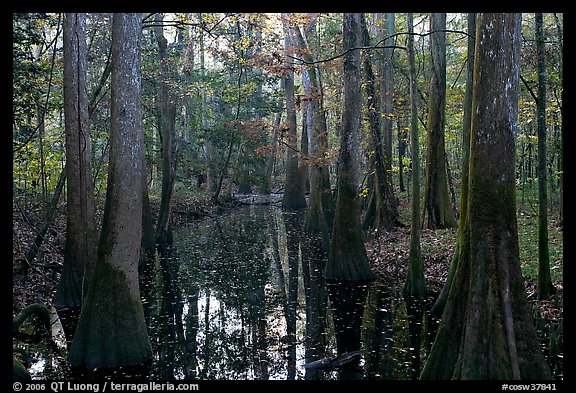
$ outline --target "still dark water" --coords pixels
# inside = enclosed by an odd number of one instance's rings
[[[174,246],[169,253],[158,256],[147,276],[142,292],[143,302],[154,356],[149,376],[151,380],[191,379],[262,380],[295,379],[411,379],[418,375],[421,361],[430,347],[425,329],[418,335],[411,335],[404,301],[401,296],[401,283],[374,282],[361,287],[327,286],[322,276],[326,255],[321,251],[321,241],[302,234],[304,212],[288,213],[269,205],[241,206],[217,218],[209,218],[180,227],[174,232]],[[34,379],[55,378],[61,376],[57,360],[37,354],[40,360],[31,369]],[[344,351],[352,360],[343,368],[334,368]],[[326,367],[303,367],[312,363]]]
[[[155,354],[150,378],[173,379],[338,379],[339,372],[329,369],[305,368],[304,364],[338,356],[332,304],[328,300],[327,289],[322,277],[326,257],[319,248],[320,242],[303,236],[302,227],[305,212],[287,213],[273,206],[255,205],[238,208],[223,216],[196,222],[180,228],[174,234],[174,249],[171,256],[158,261],[149,300],[145,304],[150,328],[149,332]],[[360,375],[370,368],[370,375],[376,378],[410,378],[411,354],[402,302],[392,293],[387,293],[379,283],[373,283],[353,302],[362,304],[366,296],[373,300],[364,313],[364,327],[344,334],[362,336],[362,348],[366,354],[360,362]],[[370,351],[381,356],[370,357]]]

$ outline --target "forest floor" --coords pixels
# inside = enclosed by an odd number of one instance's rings
[[[13,315],[17,314],[24,306],[34,303],[43,303],[50,308],[56,289],[58,275],[62,268],[66,226],[65,209],[61,207],[57,212],[38,254],[31,264],[25,263],[25,256],[37,233],[35,228],[39,227],[42,221],[40,209],[32,208],[25,211],[13,208]],[[541,320],[558,322],[562,318],[563,306],[563,271],[562,232],[551,218],[550,233],[550,260],[553,281],[558,291],[550,300],[538,301],[536,297],[537,251],[537,215],[532,211],[519,209],[518,222],[520,251],[523,271],[526,278],[527,291],[530,301],[535,309],[535,315]],[[366,247],[373,269],[380,275],[396,283],[400,286],[405,278],[408,263],[410,230],[408,225],[389,232],[376,232],[366,233]],[[423,229],[421,233],[421,248],[425,263],[425,274],[428,290],[434,297],[439,293],[447,276],[456,240],[456,228],[450,229],[433,230]],[[233,206],[218,207],[213,205],[207,196],[197,196],[183,199],[173,204],[173,220],[176,225],[219,214]],[[409,197],[401,194],[399,209],[402,223],[409,223],[410,215]],[[97,211],[98,221],[102,216],[102,204]],[[157,203],[152,203],[153,211],[158,209]]]

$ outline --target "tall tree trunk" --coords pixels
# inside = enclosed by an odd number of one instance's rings
[[[140,67],[141,15],[137,13],[130,14],[118,13],[113,15],[112,42],[112,69],[110,153],[109,172],[104,216],[97,261],[67,360],[71,365],[88,369],[110,368],[141,364],[151,359],[152,353],[143,311],[138,283],[138,266],[141,242],[142,193],[140,180],[134,183],[134,179],[142,179],[143,143],[141,98],[140,89]]]
[[[393,103],[394,87],[393,48],[385,48],[383,52],[382,71],[383,80],[380,85],[380,98],[383,142],[384,143],[385,161],[386,169],[391,172],[392,166],[392,129],[394,113],[394,101]],[[385,36],[389,37],[395,34],[395,13],[384,13]]]
[[[386,160],[390,161],[391,153],[387,159],[387,154],[382,145],[382,140],[380,120],[381,115],[379,111],[380,106],[376,90],[376,84],[369,55],[365,54],[363,62],[368,110],[369,112],[369,122],[371,142],[374,149],[374,159],[375,175],[373,191],[373,196],[369,202],[375,204],[373,209],[367,208],[368,212],[373,212],[373,215],[367,214],[362,227],[378,228],[390,231],[398,221],[398,213],[392,190],[392,182],[387,169]],[[370,39],[364,16],[362,13],[361,23],[362,37],[362,44],[366,47],[370,46]],[[386,132],[392,133],[391,129]]]
[[[372,280],[376,278],[375,273],[371,270],[366,252],[360,219],[360,202],[358,192],[359,152],[361,113],[361,83],[360,54],[358,50],[349,50],[361,45],[361,13],[345,13],[343,22],[344,58],[343,90],[344,94],[342,129],[340,137],[340,148],[338,174],[338,189],[335,216],[331,243],[325,271],[325,277],[327,281],[357,281]]]
[[[327,127],[323,107],[322,90],[320,82],[320,71],[314,64],[306,65],[310,90],[307,94],[309,115],[309,135],[310,145],[308,149],[310,166],[310,193],[305,222],[305,232],[312,234],[320,234],[326,252],[329,247],[334,214],[334,201],[331,190],[328,163],[324,158],[328,148]],[[314,29],[315,23],[311,23],[302,32],[297,27],[293,29],[296,38],[303,53],[304,59],[309,63],[314,62],[314,49],[306,32]]]
[[[563,196],[563,156],[564,146],[563,142],[564,128],[562,123],[560,133],[560,141],[559,164],[559,188],[560,192],[559,199],[559,223],[563,228],[563,215],[564,211]],[[556,21],[557,35],[559,40],[560,48],[559,52],[560,64],[560,82],[563,83],[563,30],[557,15],[558,14],[554,13],[555,23]],[[560,114],[562,118],[562,105],[560,105]]]
[[[550,372],[538,341],[520,267],[516,213],[515,178],[515,151],[514,132],[517,122],[521,35],[521,14],[478,14],[476,37],[470,157],[468,206],[462,232],[461,256],[453,278],[436,338],[421,375],[421,379],[550,379]]]
[[[64,15],[64,82],[66,149],[67,203],[67,221],[66,244],[64,252],[64,264],[55,298],[55,305],[58,310],[72,308],[78,312],[85,297],[96,259],[97,232],[96,228],[94,192],[91,163],[92,158],[88,114],[88,99],[86,89],[86,19],[84,14],[72,13]]]
[[[294,72],[292,62],[288,56],[292,56],[294,45],[290,18],[290,14],[283,14],[283,21],[285,38],[284,39],[284,46],[286,57],[285,63],[286,67],[285,83],[286,113],[288,126],[287,139],[286,173],[282,209],[297,209],[306,207],[306,203],[304,191],[299,180],[298,166],[297,137],[296,107],[294,97]]]
[[[202,133],[208,132],[208,102],[205,76],[206,72],[205,63],[205,51],[204,30],[200,28],[199,35],[200,57],[200,77],[202,81],[200,86],[201,104],[200,110],[201,116]],[[216,149],[213,143],[210,139],[206,139],[204,145],[205,162],[207,169],[207,187],[210,194],[215,194],[218,184],[218,179],[215,161],[216,157]],[[198,18],[200,23],[204,23],[203,17],[203,13],[198,13]]]
[[[310,191],[310,167],[308,163],[309,153],[310,155],[309,136],[309,127],[311,114],[309,114],[309,106],[307,102],[301,102],[301,110],[302,114],[301,118],[302,122],[300,144],[300,156],[301,158],[299,162],[299,176],[302,188],[305,194]],[[309,76],[307,71],[303,70],[302,73],[302,83],[304,87],[306,96],[307,95],[306,90],[309,90]]]
[[[408,12],[407,16],[408,32],[408,52],[410,75],[410,93],[411,115],[410,131],[412,154],[412,193],[411,216],[410,237],[409,260],[408,272],[403,290],[405,296],[423,299],[426,295],[426,287],[424,275],[424,261],[421,254],[420,237],[420,165],[418,121],[418,112],[417,99],[418,99],[416,71],[414,51],[413,26],[413,14]]]
[[[403,293],[406,303],[408,322],[409,340],[411,351],[412,379],[417,379],[420,372],[421,362],[421,353],[420,355],[422,323],[424,312],[427,289],[424,274],[424,260],[421,253],[420,238],[420,166],[418,129],[417,82],[414,53],[413,30],[413,16],[410,12],[407,16],[408,32],[408,50],[410,74],[411,129],[412,161],[413,182],[412,187],[412,201],[410,235],[409,260],[408,271],[403,289]]]
[[[173,171],[176,171],[173,167],[173,142],[175,131],[176,104],[169,91],[169,74],[167,52],[167,41],[165,37],[161,25],[164,14],[156,14],[155,22],[159,25],[154,28],[155,37],[158,45],[159,66],[160,74],[158,92],[158,100],[160,108],[160,126],[159,128],[162,141],[162,180],[161,197],[158,221],[156,229],[156,241],[159,247],[171,245],[172,241],[171,209],[173,186]]]
[[[428,129],[426,181],[424,199],[424,212],[422,217],[425,221],[425,226],[432,229],[452,227],[456,226],[455,215],[451,207],[447,179],[445,151],[445,136],[446,80],[446,46],[445,41],[446,13],[432,13],[430,20],[430,65],[431,75],[429,95],[428,120],[427,125]]]
[[[453,258],[445,285],[430,312],[431,317],[435,320],[439,319],[443,311],[447,299],[449,288],[451,287],[454,274],[460,258],[468,259],[468,256],[462,252],[467,252],[467,247],[463,245],[463,242],[468,242],[467,234],[464,233],[465,227],[465,218],[467,214],[468,207],[469,179],[470,134],[471,129],[472,93],[473,86],[475,43],[476,21],[476,13],[468,13],[467,20],[468,25],[467,29],[468,35],[468,51],[465,98],[464,102],[462,146],[462,164],[461,197],[460,214],[459,218],[457,238]]]
[[[544,43],[543,22],[543,13],[535,13],[535,20],[538,74],[538,98],[537,103],[538,167],[538,182],[539,196],[538,253],[539,257],[538,284],[538,300],[548,299],[555,292],[555,288],[551,282],[549,255],[548,232],[548,207],[547,184],[546,154],[547,150],[546,137],[546,63]]]

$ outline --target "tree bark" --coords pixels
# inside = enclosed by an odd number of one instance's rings
[[[473,80],[474,68],[475,39],[476,25],[476,13],[468,13],[468,48],[467,71],[466,87],[464,103],[462,147],[462,168],[461,191],[461,202],[457,238],[453,258],[446,282],[440,294],[430,312],[431,317],[435,320],[439,319],[443,311],[454,274],[460,258],[466,259],[468,255],[462,254],[468,249],[462,245],[469,241],[465,232],[465,218],[467,214],[468,204],[468,195],[470,143],[471,121]]]
[[[172,244],[171,212],[174,172],[176,169],[173,165],[173,142],[175,131],[176,104],[169,91],[168,80],[169,82],[169,71],[167,61],[167,40],[165,39],[162,26],[155,26],[154,31],[158,47],[159,67],[160,72],[158,92],[158,99],[160,110],[160,124],[159,131],[161,135],[162,145],[162,180],[161,197],[158,221],[156,229],[156,242],[160,248]],[[161,24],[163,14],[156,14],[156,23]]]
[[[470,159],[468,205],[462,235],[461,257],[455,271],[436,338],[421,375],[423,379],[550,379],[550,371],[541,350],[533,323],[520,268],[516,214],[515,175],[515,147],[514,134],[518,113],[518,90],[521,36],[521,14],[478,14],[476,37]]]
[[[369,55],[365,54],[363,62],[363,66],[365,81],[368,111],[371,144],[374,149],[374,160],[373,160],[375,171],[374,185],[371,198],[369,203],[375,204],[374,208],[368,208],[366,216],[363,223],[363,228],[377,228],[389,231],[394,227],[398,220],[398,212],[394,197],[390,173],[387,169],[386,160],[390,165],[390,159],[391,155],[386,152],[382,142],[379,99],[376,90],[376,84]],[[364,16],[362,13],[361,25],[362,35],[362,44],[366,47],[370,46],[370,39]],[[386,132],[391,133],[391,121],[386,127]]]
[[[422,217],[425,222],[425,226],[432,229],[452,227],[456,226],[456,220],[450,204],[446,169],[445,140],[446,74],[446,48],[445,39],[446,13],[433,13],[430,20],[430,31],[434,33],[430,34],[430,65],[431,75],[429,95],[428,120],[427,125],[428,129],[426,181],[424,199],[424,212]]]
[[[418,98],[413,36],[413,14],[408,12],[407,16],[408,32],[408,54],[410,74],[410,95],[411,115],[410,132],[412,152],[412,194],[410,235],[409,264],[408,272],[403,290],[405,296],[410,296],[415,298],[422,299],[426,296],[426,287],[424,275],[424,261],[421,254],[420,237],[420,163],[418,121],[418,111],[417,100]]]
[[[206,72],[205,61],[205,51],[204,30],[199,28],[200,72],[200,78],[202,82],[200,85],[200,93],[201,99],[200,112],[202,132],[204,133],[208,131],[208,101],[205,77]],[[217,153],[216,148],[210,139],[206,139],[204,145],[204,151],[206,167],[206,174],[207,188],[211,194],[215,194],[218,184],[217,167],[215,163]],[[204,23],[203,13],[198,13],[197,16],[200,24]]]
[[[548,231],[548,206],[547,183],[546,152],[547,152],[546,133],[546,62],[544,43],[543,22],[543,13],[535,13],[535,20],[536,39],[537,57],[538,81],[537,119],[538,151],[538,181],[539,199],[538,250],[539,259],[538,280],[538,299],[543,300],[547,299],[555,292],[555,288],[551,280],[549,256]]]
[[[98,248],[98,258],[68,357],[68,363],[79,368],[98,369],[141,364],[151,359],[152,354],[141,301],[138,280],[138,265],[140,253],[142,226],[142,192],[140,180],[134,183],[135,179],[142,179],[143,147],[142,116],[140,86],[140,67],[141,15],[137,13],[130,14],[118,13],[113,15],[112,44],[112,71],[110,153],[110,160],[105,208],[102,231]]]
[[[326,280],[342,281],[357,281],[372,280],[376,278],[375,273],[371,270],[366,252],[360,219],[360,202],[358,192],[359,150],[361,114],[361,84],[360,51],[351,49],[361,45],[361,13],[345,13],[343,22],[344,58],[344,75],[343,86],[344,98],[338,174],[338,189],[332,237],[325,273]]]
[[[284,78],[285,82],[286,112],[288,126],[287,139],[286,174],[283,199],[282,204],[282,209],[297,209],[306,207],[306,203],[304,191],[299,180],[298,163],[297,142],[296,109],[294,97],[294,73],[290,58],[286,56],[286,74]],[[285,37],[284,40],[285,55],[291,55],[293,50],[293,45],[292,30],[289,19],[290,14],[283,14],[283,21]]]
[[[309,233],[320,234],[325,250],[328,251],[334,215],[334,201],[331,190],[328,163],[325,158],[328,148],[328,135],[325,116],[323,108],[322,91],[320,83],[320,70],[314,65],[309,65],[307,69],[309,84],[308,100],[309,120],[310,127],[309,132],[310,145],[308,149],[310,166],[310,193],[304,229]],[[306,33],[310,26],[302,32],[297,27],[293,31],[306,61],[313,62],[314,58],[311,54],[315,52]]]
[[[67,203],[67,221],[66,244],[64,252],[64,264],[55,299],[55,308],[60,309],[73,308],[79,311],[86,293],[96,259],[97,232],[96,227],[94,189],[92,180],[91,151],[88,110],[88,100],[86,88],[86,22],[84,14],[72,13],[64,15],[64,79],[66,151]]]
[[[382,131],[384,147],[386,169],[391,172],[392,166],[392,129],[394,114],[394,100],[393,102],[394,87],[393,48],[386,48],[383,50],[382,69],[383,79],[380,86],[380,100],[382,119]],[[395,13],[385,13],[384,26],[385,24],[385,36],[389,37],[395,34]]]

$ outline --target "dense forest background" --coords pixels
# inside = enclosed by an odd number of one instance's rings
[[[460,250],[459,222],[466,207],[470,134],[465,131],[471,115],[474,33],[469,14],[379,13],[360,14],[355,41],[349,43],[343,14],[187,13],[139,14],[140,85],[135,92],[141,105],[142,177],[115,171],[111,164],[112,133],[115,123],[113,90],[129,92],[130,87],[114,87],[114,59],[113,14],[93,13],[83,15],[80,30],[67,30],[65,19],[77,14],[13,13],[13,229],[14,317],[28,304],[79,306],[71,293],[56,295],[58,284],[67,269],[65,259],[71,243],[69,236],[74,221],[91,245],[83,255],[96,255],[108,190],[122,175],[128,188],[144,183],[143,209],[150,208],[151,233],[142,225],[142,249],[156,248],[159,254],[172,242],[174,226],[208,216],[226,214],[246,194],[281,195],[282,210],[306,209],[306,222],[302,229],[316,235],[329,260],[326,279],[369,278],[375,273],[406,280],[404,291],[411,296],[445,299],[444,283],[452,277],[448,267]],[[515,200],[520,267],[535,321],[552,357],[559,353],[563,309],[563,13],[525,14],[521,16],[519,57],[513,59],[519,70],[518,117],[513,131]],[[356,215],[366,249],[359,257],[338,249],[337,244],[354,244],[335,228],[351,225],[347,217],[344,221],[335,195],[344,200],[346,178],[352,186],[350,215]],[[86,215],[71,221],[69,205],[91,206],[91,201],[72,197],[94,194],[92,234],[86,235]],[[359,85],[357,110],[344,104],[352,99],[346,66],[357,61]],[[71,113],[79,119],[77,155],[71,155],[66,118]],[[82,109],[66,113],[69,97],[65,91],[83,91],[76,99]],[[365,258],[367,265],[347,270],[333,261]],[[70,191],[70,166],[79,162],[77,189]],[[357,116],[358,133],[343,143]],[[71,90],[66,78],[73,73],[78,78]],[[352,164],[342,160],[343,151],[351,151]],[[75,49],[66,50],[67,40],[79,41]],[[420,274],[427,281],[428,287],[418,280]],[[147,232],[152,246],[145,245]]]

